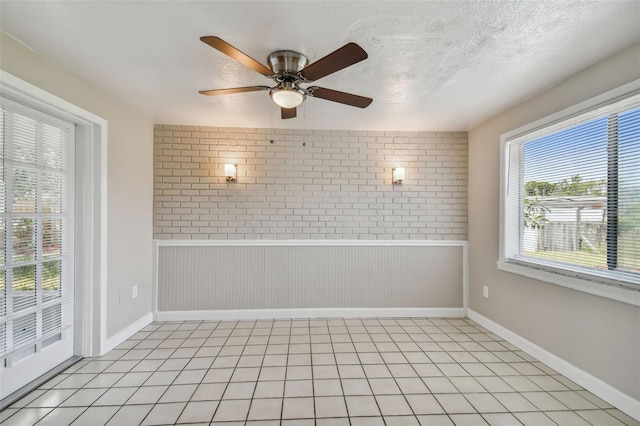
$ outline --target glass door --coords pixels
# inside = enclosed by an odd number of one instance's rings
[[[0,97],[2,107],[0,125],[0,153],[2,157],[0,172],[0,399],[4,398],[69,358],[73,355],[73,277],[74,126]]]

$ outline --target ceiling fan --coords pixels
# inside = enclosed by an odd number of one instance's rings
[[[304,88],[299,85],[312,82],[366,59],[368,55],[360,46],[353,42],[349,43],[312,64],[308,65],[308,58],[300,53],[288,50],[282,50],[271,53],[268,57],[269,68],[217,37],[213,36],[200,37],[201,41],[259,73],[271,79],[276,83],[276,87],[262,86],[254,86],[200,91],[201,94],[210,96],[258,91],[268,91],[271,98],[281,109],[281,119],[288,119],[296,117],[296,108],[308,97],[318,98],[361,108],[365,108],[374,100],[370,98],[315,86]]]

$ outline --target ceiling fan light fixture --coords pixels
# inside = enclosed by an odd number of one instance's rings
[[[301,104],[305,99],[305,95],[303,91],[299,89],[293,88],[276,87],[270,91],[270,95],[273,101],[279,106],[286,109],[295,108]]]
[[[308,96],[360,108],[366,108],[374,99],[315,86],[306,88],[299,86],[310,83],[355,64],[367,58],[367,53],[355,43],[351,42],[318,60],[310,65],[307,57],[301,53],[289,50],[281,50],[269,54],[267,67],[218,37],[214,36],[204,36],[199,39],[206,44],[249,68],[276,82],[276,87],[262,86],[254,86],[207,90],[198,92],[204,95],[211,96],[267,90],[274,102],[281,108],[281,119],[289,119],[297,117],[297,108]]]

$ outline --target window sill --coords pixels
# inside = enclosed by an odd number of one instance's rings
[[[497,264],[498,269],[504,271],[524,276],[575,290],[629,304],[640,307],[640,291],[598,283],[591,281],[542,270],[527,266],[499,260]]]

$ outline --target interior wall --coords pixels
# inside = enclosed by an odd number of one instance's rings
[[[340,242],[299,242],[290,240],[285,242],[257,245],[250,241],[247,245],[218,243],[214,245],[172,246],[169,240],[159,246],[158,277],[158,312],[168,311],[189,312],[225,310],[289,310],[293,313],[301,309],[344,309],[347,315],[350,309],[365,308],[382,309],[400,308],[394,312],[412,312],[405,308],[415,308],[424,315],[430,310],[438,309],[439,314],[461,315],[464,305],[464,242],[447,242],[440,245],[436,242],[363,242],[359,244],[344,245]]]
[[[90,112],[108,120],[108,242],[107,263],[108,267],[107,298],[107,337],[111,336],[151,311],[152,235],[152,174],[153,126],[152,121],[116,101],[87,82],[78,78],[70,71],[48,60],[4,33],[0,33],[0,68],[7,72]],[[138,298],[132,299],[132,285],[138,285]]]
[[[154,238],[159,239],[292,239],[467,240],[467,132],[409,132],[345,131],[203,127],[180,125],[156,125],[155,136],[154,191]],[[406,177],[402,185],[392,185],[392,167],[405,167]],[[237,164],[237,182],[227,182],[224,175],[224,163]]]
[[[640,43],[586,69],[554,87],[471,130],[469,134],[469,298],[470,308],[600,379],[635,399],[640,401],[640,308],[589,294],[498,270],[496,264],[498,257],[500,184],[499,180],[500,136],[502,134],[640,78]],[[482,285],[490,286],[490,298],[482,298]]]

